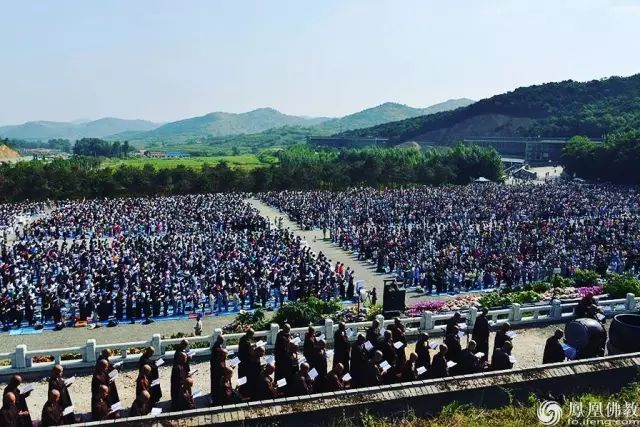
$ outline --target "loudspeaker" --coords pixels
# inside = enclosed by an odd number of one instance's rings
[[[384,290],[383,301],[383,312],[395,311],[400,312],[404,311],[405,307],[405,295],[406,291],[404,289],[400,290],[395,289],[389,286],[385,286]]]

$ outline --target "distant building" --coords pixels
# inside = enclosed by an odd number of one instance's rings
[[[165,153],[165,157],[170,158],[181,158],[190,157],[190,154],[185,152],[179,151],[168,151],[166,152]]]
[[[522,159],[525,163],[533,165],[552,164],[559,163],[562,150],[568,141],[568,138],[546,138],[542,137],[538,138],[510,137],[475,137],[473,138],[465,138],[463,141],[464,144],[493,148],[503,157]],[[597,143],[602,141],[596,140],[592,141]]]
[[[373,146],[385,146],[389,140],[385,138],[350,137],[333,137],[311,136],[307,136],[307,142],[309,146],[321,146],[333,148],[361,148]]]
[[[144,157],[155,158],[164,158],[166,157],[166,153],[162,151],[148,151],[150,150],[144,151]]]

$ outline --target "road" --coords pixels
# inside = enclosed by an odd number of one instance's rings
[[[353,255],[332,244],[328,241],[323,240],[321,230],[303,230],[295,223],[288,219],[287,215],[257,199],[249,199],[248,202],[259,211],[261,215],[267,218],[274,224],[276,218],[282,218],[282,224],[283,228],[291,230],[304,239],[311,248],[313,252],[326,254],[334,266],[336,262],[340,262],[354,271],[356,280],[364,280],[367,291],[375,287],[378,297],[378,303],[382,303],[383,287],[383,279],[391,279],[391,275],[376,272],[375,266],[359,260]]]

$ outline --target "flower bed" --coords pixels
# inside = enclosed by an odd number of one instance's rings
[[[470,307],[471,306],[480,306],[479,301],[480,297],[472,295],[466,295],[462,296],[458,296],[449,300],[435,300],[421,301],[411,305],[406,313],[410,317],[419,317],[422,313],[427,311],[436,312],[444,312],[455,311]]]
[[[548,304],[553,299],[570,299],[581,298],[590,293],[597,296],[603,294],[604,290],[603,285],[596,285],[592,286],[555,288],[539,293],[532,290],[524,291],[507,292],[498,290],[481,295],[469,295],[459,296],[449,300],[435,300],[421,301],[411,305],[406,313],[410,317],[420,317],[424,312],[429,311],[436,313],[456,311],[464,309],[472,306],[479,307],[484,306],[491,308],[508,306],[514,303],[525,304],[530,304],[541,303]]]
[[[599,285],[593,285],[595,286],[574,287],[558,288],[554,288],[543,293],[542,292],[541,298],[542,300],[549,301],[555,298],[560,300],[581,298],[585,296],[589,293],[597,296],[603,294],[604,290],[603,286]]]

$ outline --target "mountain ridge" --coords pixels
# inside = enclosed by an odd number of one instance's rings
[[[568,80],[516,88],[511,91],[484,99],[459,109],[406,119],[361,129],[342,132],[340,136],[359,137],[377,137],[388,138],[393,145],[413,140],[420,142],[450,145],[466,137],[479,136],[486,137],[497,136],[520,137],[528,136],[567,137],[580,135],[599,138],[608,133],[626,131],[640,127],[640,73],[626,77],[613,76],[608,78],[583,82]]]
[[[153,129],[161,125],[160,124],[140,119],[123,119],[112,117],[105,117],[96,120],[85,122],[61,122],[41,120],[35,121],[31,121],[18,125],[10,125],[0,127],[0,137],[13,139],[36,140],[43,140],[60,138],[65,139],[77,139],[88,137],[103,138],[113,134],[128,131],[144,131]]]

